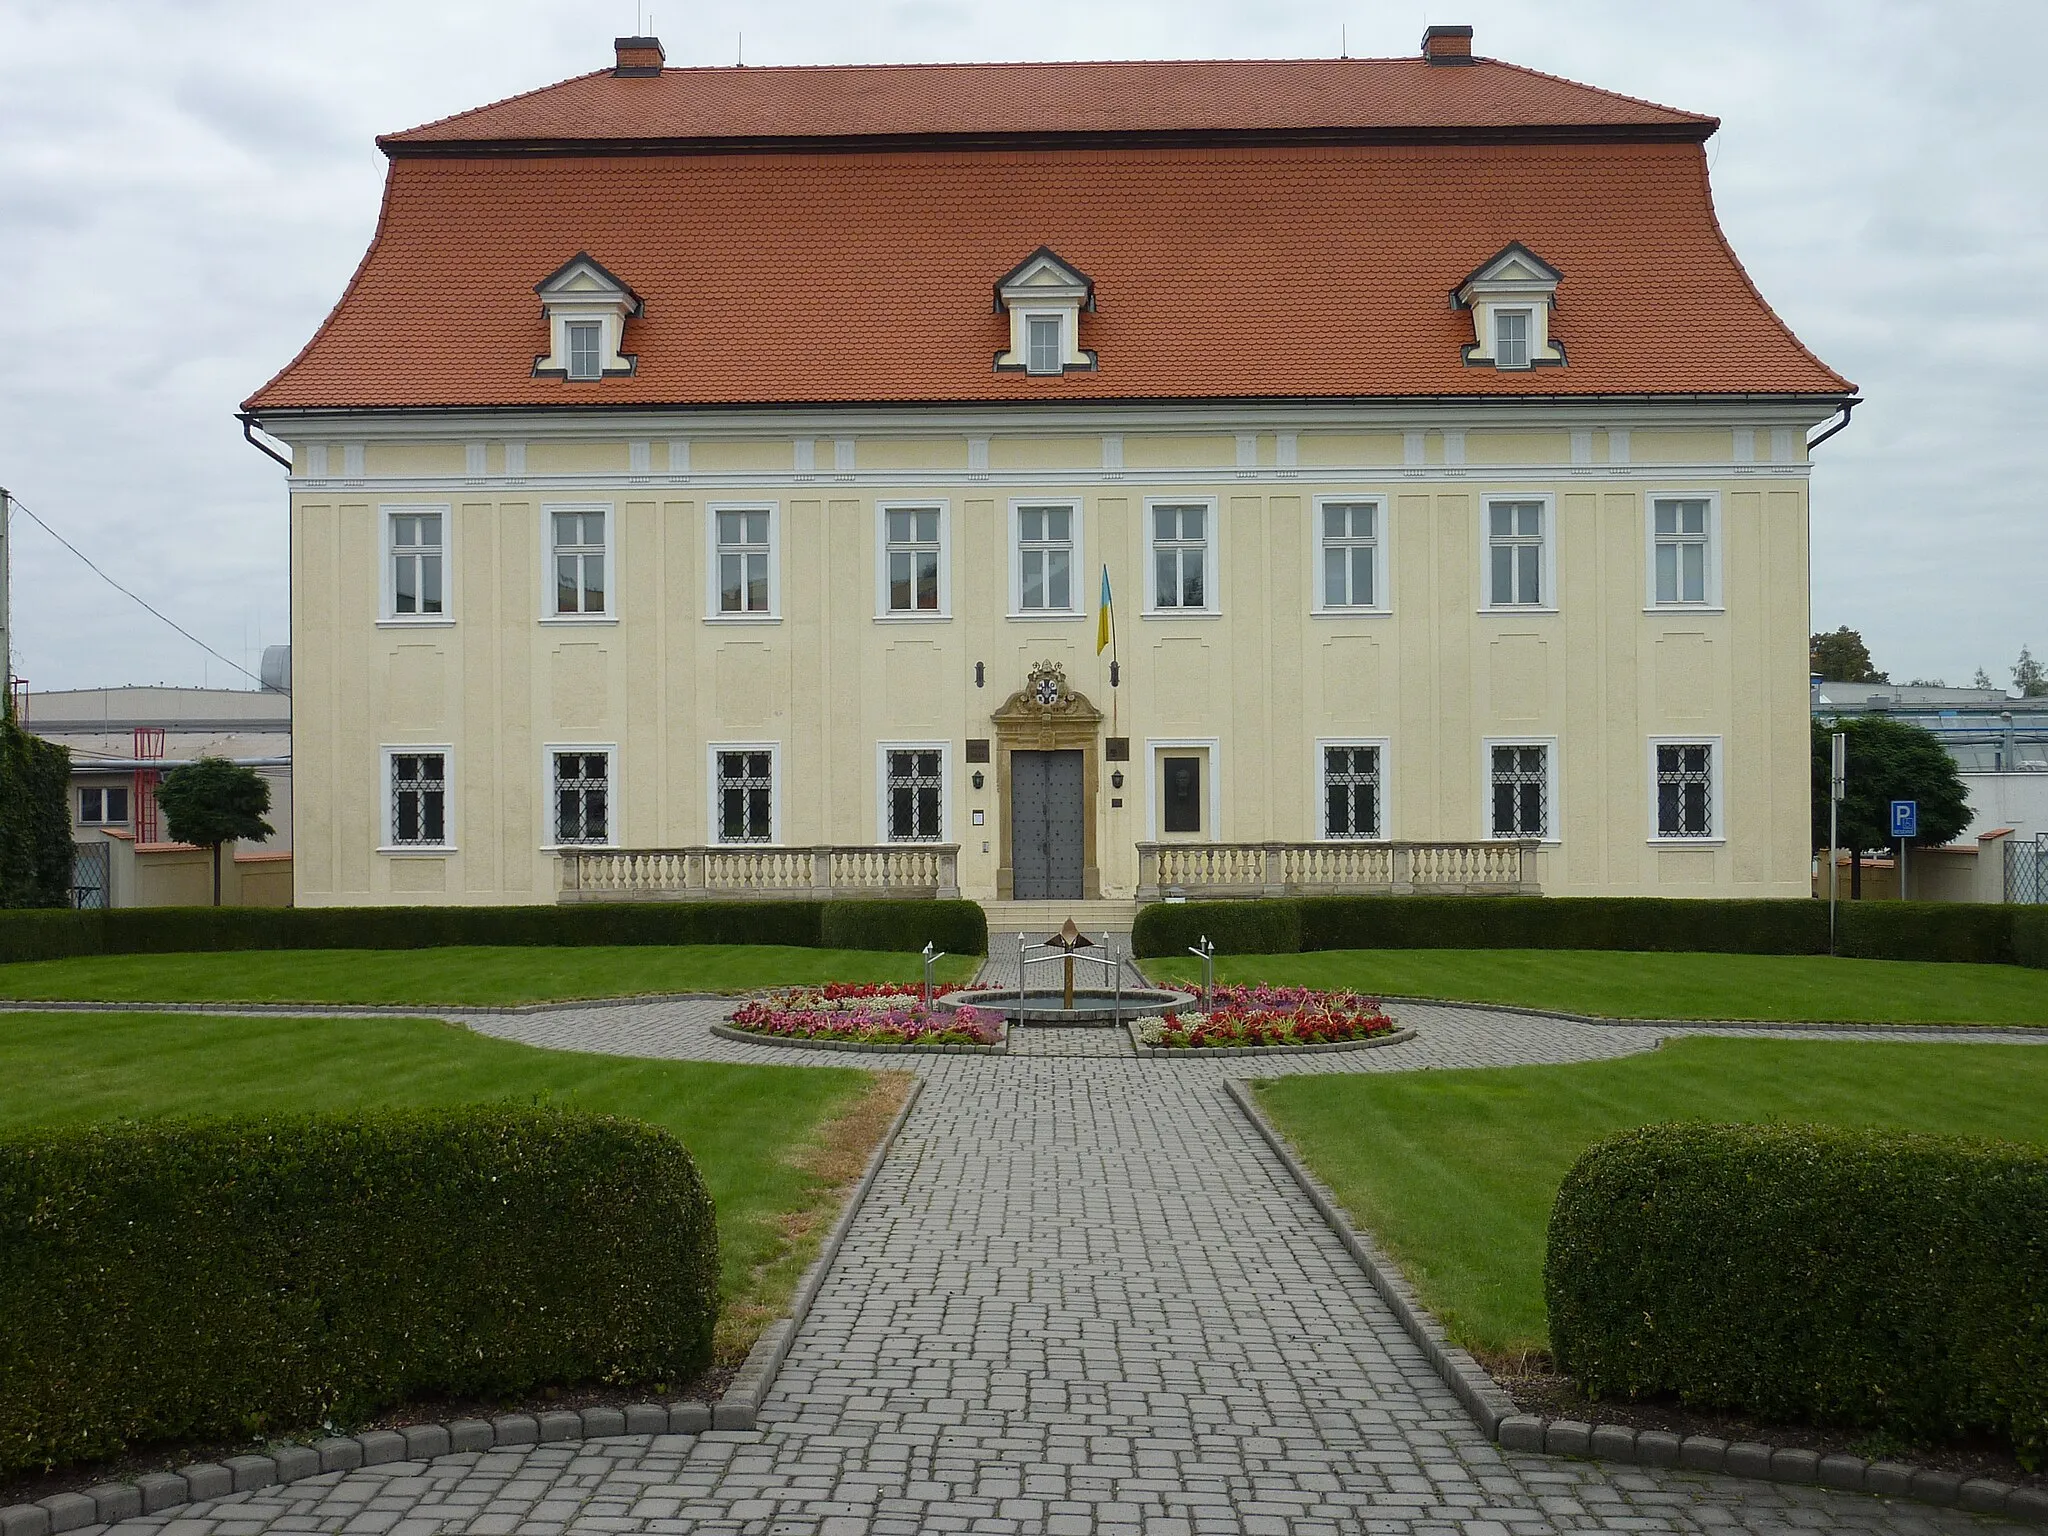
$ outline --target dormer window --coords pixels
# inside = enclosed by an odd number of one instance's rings
[[[1010,345],[994,357],[996,371],[1021,371],[1030,375],[1058,377],[1070,370],[1092,370],[1096,365],[1096,355],[1080,346],[1081,315],[1095,308],[1092,280],[1043,246],[995,284],[996,312],[1007,314],[1010,322]]]
[[[1463,349],[1463,359],[1469,366],[1490,366],[1507,372],[1565,364],[1564,346],[1551,335],[1551,318],[1561,274],[1518,242],[1505,248],[1466,278],[1452,293],[1452,306],[1473,311],[1474,341]]]
[[[534,359],[533,372],[536,377],[552,376],[575,382],[597,382],[609,377],[632,375],[638,358],[623,351],[626,322],[642,313],[643,305],[636,293],[584,251],[536,285],[549,330],[549,352]]]

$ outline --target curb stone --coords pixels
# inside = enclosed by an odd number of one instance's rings
[[[268,1453],[232,1457],[224,1464],[199,1463],[36,1501],[0,1508],[0,1536],[45,1536],[246,1491],[369,1466],[547,1442],[628,1434],[699,1434],[715,1429],[751,1430],[759,1409],[855,1218],[923,1090],[923,1079],[916,1079],[795,1293],[789,1314],[773,1323],[754,1344],[738,1376],[717,1403],[633,1404],[622,1409],[604,1407],[410,1425],[275,1447]]]
[[[713,1408],[709,1427],[720,1429],[753,1429],[760,1409],[864,1202],[923,1091],[924,1079],[914,1077],[902,1105],[870,1157],[868,1164],[818,1253],[799,1282],[786,1315],[769,1326],[756,1341],[731,1384]]]
[[[1008,1027],[1001,1044],[990,1046],[946,1044],[940,1045],[917,1045],[905,1043],[865,1042],[774,1036],[743,1030],[724,1022],[713,1022],[709,1031],[716,1037],[740,1043],[786,1048],[881,1054],[962,1055],[1008,1055]]]
[[[1805,1484],[1965,1509],[2048,1525],[2048,1490],[2016,1487],[1999,1481],[1837,1453],[1828,1454],[1751,1442],[1731,1443],[1713,1436],[1677,1434],[1522,1413],[1493,1378],[1466,1351],[1448,1343],[1440,1326],[1370,1237],[1356,1230],[1318,1179],[1302,1164],[1239,1080],[1225,1080],[1226,1091],[1313,1204],[1446,1385],[1485,1432],[1505,1450],[1595,1459],[1728,1475],[1759,1481]]]
[[[1125,1027],[1138,1057],[1146,1059],[1221,1058],[1249,1058],[1368,1050],[1406,1043],[1417,1038],[1418,1033],[1413,1027],[1402,1027],[1391,1033],[1356,1040],[1276,1046],[1192,1047],[1158,1047],[1145,1045],[1140,1041],[1136,1021],[1126,1021]]]

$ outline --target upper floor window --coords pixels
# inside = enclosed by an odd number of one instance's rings
[[[1327,501],[1319,505],[1321,556],[1320,606],[1327,609],[1382,607],[1380,592],[1381,508],[1376,501]]]
[[[1070,504],[1018,505],[1015,509],[1016,550],[1015,586],[1017,611],[1029,614],[1070,614],[1077,611],[1075,579],[1078,568],[1078,508]]]
[[[1549,605],[1549,505],[1543,500],[1492,500],[1486,504],[1487,605],[1491,607],[1543,607]]]
[[[1326,745],[1323,750],[1324,838],[1331,840],[1369,840],[1381,838],[1381,753],[1379,745]]]
[[[1718,838],[1717,743],[1710,741],[1666,741],[1652,743],[1655,790],[1655,823],[1657,840],[1709,840]]]
[[[611,841],[612,757],[609,749],[550,750],[553,841],[561,846],[604,845]]]
[[[1209,557],[1210,553],[1209,525],[1211,509],[1207,504],[1159,504],[1149,506],[1152,565],[1152,602],[1154,610],[1205,611],[1210,607]]]
[[[920,747],[883,749],[886,840],[893,842],[936,842],[942,840],[944,784],[942,748]]]
[[[609,613],[610,509],[603,507],[553,507],[546,509],[551,538],[554,581],[553,613],[557,616],[602,616]]]
[[[630,287],[583,251],[534,286],[548,327],[548,351],[534,358],[532,374],[580,382],[595,382],[611,376],[629,376],[637,370],[637,357],[623,351],[627,322],[643,313],[643,303]]]
[[[1654,606],[1712,605],[1718,598],[1718,574],[1716,554],[1717,518],[1716,499],[1709,495],[1653,496],[1650,500],[1651,546],[1651,601]]]
[[[1487,746],[1491,805],[1490,836],[1501,839],[1546,839],[1550,837],[1551,755],[1549,743],[1491,743]]]
[[[715,506],[710,509],[712,532],[713,613],[725,618],[771,618],[776,615],[775,530],[774,508],[762,506],[727,507]]]
[[[126,825],[129,820],[129,787],[120,785],[82,787],[79,791],[79,822],[84,825]]]
[[[942,506],[884,506],[879,509],[883,536],[883,612],[889,616],[943,616],[946,610],[945,516]]]
[[[775,829],[776,753],[770,746],[713,749],[713,825],[716,842],[735,844],[774,842]]]
[[[1473,271],[1452,292],[1453,305],[1472,311],[1474,340],[1462,349],[1463,360],[1470,366],[1490,366],[1505,371],[1565,365],[1565,349],[1552,333],[1552,320],[1562,274],[1520,243],[1513,243]]]
[[[1081,316],[1096,307],[1092,280],[1045,247],[1041,247],[995,283],[995,308],[1009,317],[1009,345],[994,356],[994,369],[1057,377],[1070,370],[1090,370],[1096,366],[1095,354],[1081,347]]]
[[[449,846],[447,754],[443,751],[387,750],[388,792],[388,845],[394,848],[422,848],[445,849]]]
[[[446,556],[444,537],[446,514],[443,509],[409,508],[386,508],[384,516],[387,585],[385,617],[397,619],[440,619],[446,616],[444,575]]]

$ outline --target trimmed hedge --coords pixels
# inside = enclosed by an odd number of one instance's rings
[[[45,741],[23,730],[15,719],[10,696],[0,700],[0,909],[67,908],[71,900],[74,855],[70,810],[70,754],[67,748]]]
[[[98,954],[256,949],[413,949],[460,945],[527,946],[746,944],[920,951],[927,940],[958,955],[986,953],[986,917],[979,905],[965,901],[736,901],[467,907],[437,906],[298,908],[125,908],[100,911],[0,912],[0,962]]]
[[[2010,1442],[2030,1469],[2048,1455],[2048,1147],[1911,1134],[1804,1126],[1675,1124],[1632,1130],[1589,1149],[1562,1183],[1550,1223],[1544,1283],[1555,1359],[1595,1399],[1675,1397],[1690,1405],[1739,1411],[1769,1422],[1803,1422],[1872,1429],[1927,1443],[1987,1432]]]
[[[709,1365],[717,1310],[717,1244],[712,1203],[688,1150],[666,1133],[640,1122],[532,1108],[476,1107],[449,1110],[192,1122],[106,1123],[0,1137],[0,1475],[104,1458],[149,1441],[238,1439],[352,1422],[419,1395],[498,1398],[569,1383],[645,1384],[686,1381]]]
[[[1807,899],[1754,900],[1388,896],[1260,899],[1147,905],[1137,916],[1132,945],[1137,957],[1178,955],[1206,934],[1221,953],[1252,954],[1343,949],[1516,948],[1824,955],[1828,950],[1826,903]],[[1839,954],[1864,958],[2019,964],[2048,968],[2048,908],[1950,903],[1857,902],[1839,906]]]

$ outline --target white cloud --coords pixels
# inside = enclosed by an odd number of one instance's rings
[[[672,63],[732,63],[743,30],[748,63],[1331,54],[1344,28],[1353,54],[1412,53],[1425,20],[1471,20],[1482,52],[1724,119],[1712,151],[1717,202],[1732,241],[1766,295],[1816,352],[1860,383],[1869,401],[1851,429],[1822,448],[1815,476],[1814,625],[1862,627],[1880,664],[1899,676],[2003,674],[2023,641],[2048,647],[2041,592],[2048,565],[2038,418],[2048,381],[2042,289],[2029,270],[2043,243],[2048,112],[2034,75],[2048,38],[2048,8],[2030,4],[1768,3],[1652,7],[1626,0],[1390,6],[1046,1],[1020,34],[1011,8],[918,1],[871,7],[713,2],[654,14]],[[0,479],[130,584],[253,671],[262,644],[287,638],[287,542],[279,471],[241,442],[233,407],[298,349],[340,292],[373,228],[383,168],[372,137],[605,64],[611,37],[635,26],[632,0],[566,7],[549,0],[361,0],[318,7],[144,0],[103,8],[0,0],[0,238],[11,292],[0,317]],[[16,668],[42,687],[233,677],[105,587],[19,517],[15,522]]]

